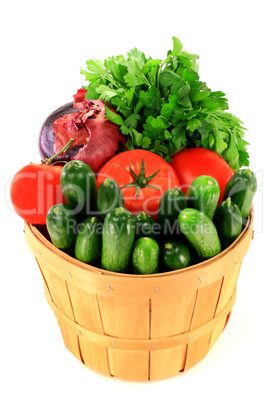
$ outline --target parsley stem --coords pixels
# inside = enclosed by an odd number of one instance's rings
[[[144,74],[142,72],[142,75],[146,83],[150,88],[151,86],[151,84],[150,83]]]
[[[172,57],[171,53],[165,60],[163,60],[158,68],[158,71],[156,77],[156,86],[159,90],[159,85],[160,77],[162,70],[163,67]]]

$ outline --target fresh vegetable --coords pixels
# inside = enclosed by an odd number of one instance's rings
[[[227,183],[226,186],[223,198],[225,200],[230,197],[234,203],[238,206],[244,219],[247,219],[253,200],[257,190],[257,179],[254,173],[249,169],[241,169],[235,173],[230,179]]]
[[[130,265],[132,252],[135,236],[135,221],[131,213],[123,207],[118,208],[113,210],[106,215],[103,226],[102,242],[102,246],[101,267],[107,270],[126,273]]]
[[[50,208],[47,214],[46,221],[46,226],[52,242],[56,247],[63,250],[67,250],[74,246],[76,237],[77,223],[76,217],[71,207],[65,204],[60,203],[55,205]]]
[[[194,179],[190,186],[187,190],[186,194],[187,202],[187,206],[193,208],[197,209],[202,212],[204,212],[212,220],[216,209],[220,194],[220,188],[218,183],[215,179],[210,176],[205,175],[201,175]]]
[[[80,69],[88,82],[86,98],[91,99],[103,99],[115,108],[117,115],[106,107],[106,114],[109,119],[120,127],[121,132],[127,137],[126,146],[130,149],[142,148],[153,152],[170,161],[172,156],[182,148],[202,147],[213,150],[224,158],[235,171],[242,166],[248,166],[248,154],[246,150],[247,143],[244,139],[244,129],[240,120],[228,112],[228,102],[223,92],[211,90],[206,83],[201,81],[198,72],[198,56],[183,50],[183,46],[178,38],[173,37],[173,50],[168,52],[164,60],[146,57],[144,53],[135,48],[129,51],[126,57],[122,56],[110,57],[103,62],[90,60],[86,63],[88,71]]]
[[[46,216],[49,209],[56,204],[65,202],[60,185],[60,176],[62,168],[61,166],[53,166],[42,164],[29,164],[20,169],[15,175],[12,180],[10,188],[10,197],[14,210],[21,218],[30,223],[39,225],[44,225],[46,222]]]
[[[135,223],[135,238],[137,239],[141,237],[148,237],[153,238],[157,237],[158,234],[160,234],[159,226],[154,220],[154,219],[143,211],[138,214],[134,215]]]
[[[158,273],[159,252],[159,248],[158,244],[154,239],[147,237],[140,237],[135,243],[133,251],[133,255],[132,259],[133,265],[133,270],[134,274],[141,274],[145,275]]]
[[[201,175],[208,175],[216,179],[220,187],[220,195],[218,203],[222,202],[222,199],[225,187],[228,181],[233,175],[233,171],[225,160],[213,151],[202,148],[193,148],[191,149],[183,150],[177,153],[173,158],[171,164],[175,171],[179,179],[182,190],[185,194],[188,188],[195,178]]]
[[[125,204],[125,208],[135,214],[139,213],[143,211],[154,218],[156,220],[159,203],[162,196],[167,189],[180,186],[179,181],[172,167],[159,156],[151,152],[143,150],[126,151],[117,155],[105,164],[105,165],[100,171],[97,177],[98,188],[107,176],[116,181],[123,193]]]
[[[176,270],[184,268],[190,265],[191,261],[191,257],[190,252],[187,246],[183,242],[172,240],[170,240],[165,242],[162,246],[161,251],[161,256],[162,262],[165,268],[169,270]]]
[[[192,208],[186,208],[180,212],[178,218],[180,227],[186,238],[193,249],[201,261],[208,259],[212,257],[221,252],[221,246],[218,234],[214,224],[209,217],[202,212]]]
[[[74,209],[74,211],[80,218],[80,220],[85,218],[86,216],[94,214],[96,210],[97,194],[97,185],[95,175],[91,168],[84,162],[77,160],[66,163],[61,172],[60,181],[61,188],[65,199],[67,204]]]
[[[115,155],[116,151],[121,148],[125,142],[125,137],[119,131],[118,126],[105,117],[105,105],[103,101],[99,99],[92,101],[85,99],[85,90],[80,90],[74,96],[75,102],[67,103],[51,113],[47,118],[43,124],[39,136],[39,150],[42,158],[48,158],[59,151],[62,147],[70,138],[74,139],[73,144],[64,155],[59,155],[56,160],[59,161],[81,160],[88,164],[96,174],[104,164]],[[116,112],[110,105],[107,109],[111,108],[111,113]]]
[[[66,203],[60,185],[60,177],[62,169],[62,166],[53,165],[58,155],[56,154],[45,160],[40,164],[31,163],[21,168],[14,176],[11,182],[10,189],[10,196],[11,202],[16,213],[27,222],[38,225],[45,225],[47,212],[54,205],[60,203]],[[60,153],[65,153],[74,141],[71,138],[68,143],[60,150]]]
[[[213,219],[213,223],[214,223],[218,233],[220,239],[222,250],[226,248],[234,242],[237,237],[238,237],[242,230],[242,216],[240,211],[237,205],[232,201],[230,197],[218,205]]]
[[[187,202],[185,197],[182,191],[178,188],[172,188],[167,190],[162,196],[159,205],[157,218],[157,222],[160,224],[162,233],[165,236],[169,236],[179,234],[178,221],[178,214],[187,206]]]
[[[102,245],[102,224],[100,220],[96,217],[89,217],[84,220],[80,226],[76,237],[75,248],[75,258],[81,261],[89,264],[93,264],[100,259],[101,255]]]
[[[113,180],[107,177],[101,184],[98,191],[97,200],[97,207],[98,215],[100,219],[104,220],[106,214],[113,209],[120,207],[124,207],[124,200],[122,192],[117,183]]]

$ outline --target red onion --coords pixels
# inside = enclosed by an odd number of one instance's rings
[[[125,143],[125,137],[121,134],[117,125],[113,123],[105,117],[105,103],[101,100],[90,100],[84,99],[86,90],[81,89],[74,95],[75,103],[68,103],[62,106],[50,114],[45,121],[42,126],[39,137],[39,149],[42,159],[48,158],[57,153],[72,137],[74,141],[71,146],[64,155],[59,155],[54,161],[82,160],[87,163],[97,174],[104,164],[113,157],[116,153]],[[107,105],[113,112],[115,112],[113,108]]]

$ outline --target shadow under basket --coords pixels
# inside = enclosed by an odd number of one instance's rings
[[[42,234],[38,228],[30,224],[25,224],[25,232],[27,244],[35,257],[43,278],[46,298],[58,322],[66,348],[87,367],[107,375],[127,380],[144,381],[156,380],[176,375],[188,369],[204,358],[215,343],[227,324],[236,295],[236,285],[242,261],[250,245],[253,235],[253,208],[252,208],[245,228],[233,244],[215,257],[206,261],[178,271],[142,276],[109,272],[80,262],[59,250]]]

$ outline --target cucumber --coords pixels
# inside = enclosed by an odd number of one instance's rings
[[[193,208],[205,213],[211,220],[214,215],[220,195],[220,187],[216,179],[210,176],[206,175],[200,175],[194,179],[189,187],[186,192],[187,205],[189,208]]]
[[[141,237],[145,237],[156,238],[157,234],[159,234],[159,227],[152,217],[144,212],[143,210],[142,212],[134,216],[135,222],[135,236],[136,240]]]
[[[81,261],[89,264],[93,264],[98,261],[101,255],[102,245],[102,224],[100,220],[96,217],[89,217],[84,220],[80,226],[76,237],[75,248],[75,258]]]
[[[105,217],[108,212],[109,212],[113,209],[120,207],[124,207],[124,200],[122,192],[120,188],[116,182],[110,178],[106,178],[101,184],[98,191],[97,200],[97,205],[98,217],[103,221]]]
[[[190,252],[187,246],[183,242],[172,240],[170,240],[165,242],[162,246],[161,253],[161,259],[164,266],[166,268],[169,270],[176,270],[184,268],[190,265],[191,261],[191,257]]]
[[[158,273],[159,252],[159,248],[158,244],[154,239],[147,237],[141,237],[136,241],[134,246],[132,259],[133,265],[133,270],[134,274],[140,274],[144,275]]]
[[[224,201],[219,204],[217,208],[214,216],[213,221],[217,230],[220,240],[222,249],[224,249],[234,242],[234,240],[238,237],[242,230],[242,216],[240,210],[237,205],[233,203],[230,197]]]
[[[165,236],[163,237],[175,235],[179,233],[178,222],[178,214],[187,206],[187,202],[185,196],[181,190],[177,188],[171,188],[166,191],[161,197],[158,210],[157,221],[160,224],[162,233]]]
[[[109,212],[106,216],[104,220],[102,238],[102,248],[101,267],[104,269],[117,272],[127,272],[130,265],[133,246],[135,238],[135,220],[131,213],[123,207],[120,207]]]
[[[78,216],[80,221],[89,215],[93,215],[96,211],[97,191],[97,184],[94,172],[92,170],[87,164],[79,160],[74,160],[66,163],[61,172],[60,181],[61,188],[66,202],[74,211]]]
[[[47,214],[46,221],[46,226],[52,242],[56,247],[62,250],[67,250],[71,248],[75,243],[77,227],[77,220],[75,215],[71,207],[65,204],[60,203],[55,205],[50,208]]]
[[[254,173],[249,169],[240,169],[239,171],[235,172],[233,176],[232,176],[227,183],[224,191],[223,200],[225,200],[230,197],[233,202],[238,206],[242,215],[242,218],[247,219],[252,203],[254,197],[257,190],[257,179]]]
[[[221,246],[218,234],[215,226],[209,217],[204,213],[196,209],[191,208],[187,208],[180,212],[178,219],[181,230],[185,236],[193,250],[194,250],[200,260],[202,261],[210,258],[221,252]]]

